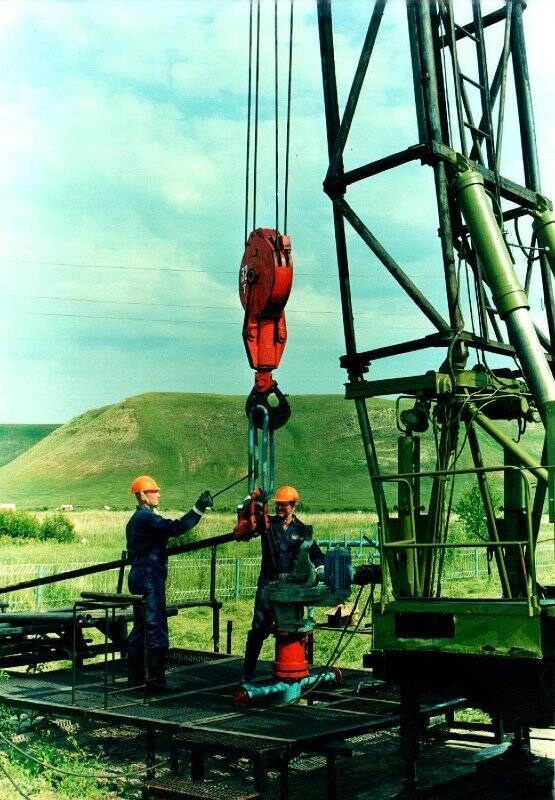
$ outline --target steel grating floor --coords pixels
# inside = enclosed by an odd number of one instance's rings
[[[106,708],[104,693],[104,666],[100,663],[88,665],[77,671],[75,699],[72,704],[72,670],[67,668],[34,675],[11,671],[10,679],[0,685],[0,699],[8,705],[29,708],[51,715],[105,720],[110,719],[111,723],[131,724],[144,729],[177,732],[218,734],[224,740],[264,740],[271,744],[282,745],[292,750],[338,738],[348,738],[370,731],[399,725],[399,704],[392,696],[390,688],[369,680],[369,673],[357,670],[344,670],[342,687],[336,691],[324,690],[320,696],[317,691],[311,695],[319,703],[306,705],[301,703],[284,706],[275,701],[256,704],[242,710],[233,705],[232,696],[240,681],[242,661],[239,657],[192,652],[182,651],[172,657],[168,680],[179,693],[149,699],[145,703],[141,691],[127,691],[121,662],[110,662],[107,684]],[[258,682],[271,677],[271,662],[260,662]],[[359,686],[364,686],[364,700],[352,702]]]

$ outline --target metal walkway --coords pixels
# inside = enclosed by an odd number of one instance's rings
[[[328,797],[335,797],[335,758],[348,754],[348,740],[369,733],[397,727],[400,720],[399,700],[394,690],[372,679],[368,671],[344,670],[341,688],[311,692],[306,703],[286,705],[264,703],[240,709],[233,706],[233,694],[240,682],[242,661],[240,657],[194,651],[172,650],[168,682],[178,691],[169,695],[145,699],[139,691],[128,692],[121,661],[111,662],[108,689],[108,703],[105,709],[105,677],[103,664],[89,664],[80,669],[73,704],[71,668],[32,675],[12,672],[9,680],[0,685],[0,700],[10,706],[27,709],[50,716],[82,719],[138,728],[147,734],[147,766],[155,763],[157,738],[163,736],[165,745],[171,741],[173,767],[176,774],[180,752],[187,751],[190,756],[192,777],[198,780],[203,778],[205,756],[212,754],[230,755],[246,758],[252,761],[256,790],[265,791],[267,771],[271,769],[280,772],[280,796],[285,799],[288,794],[288,766],[291,759],[301,753],[318,753],[325,756],[328,764]],[[461,699],[431,703],[423,708],[423,717],[449,713],[460,703]],[[270,678],[270,662],[260,662],[259,681]],[[154,771],[147,778],[147,784],[154,779]]]

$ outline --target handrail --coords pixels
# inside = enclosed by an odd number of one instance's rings
[[[383,527],[379,524],[378,531],[381,554],[388,550],[412,550],[436,548],[440,550],[469,547],[476,548],[485,548],[516,547],[520,548],[529,614],[533,615],[533,607],[537,605],[536,585],[535,549],[533,538],[531,508],[531,493],[529,480],[523,473],[531,471],[529,466],[499,465],[498,466],[478,467],[453,470],[435,470],[424,472],[392,474],[372,476],[372,481],[402,483],[408,486],[411,526],[413,537],[403,540],[385,541]],[[441,542],[427,542],[417,543],[416,538],[416,527],[414,513],[414,492],[411,479],[426,477],[449,477],[455,475],[473,474],[516,471],[521,473],[523,479],[527,536],[521,540],[485,541],[481,542],[471,541],[455,543]],[[383,577],[381,606],[384,610],[387,585],[388,569],[387,558],[382,558]],[[418,596],[420,592],[418,565],[415,564],[415,575]],[[526,557],[522,551],[522,544],[527,544]]]

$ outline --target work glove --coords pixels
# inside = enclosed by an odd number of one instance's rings
[[[199,497],[196,502],[195,506],[200,513],[204,513],[207,508],[213,508],[213,499],[209,491],[205,490]]]
[[[250,521],[247,519],[240,519],[234,528],[233,533],[234,537],[238,540],[244,541],[248,541],[253,538],[257,533],[251,529]]]

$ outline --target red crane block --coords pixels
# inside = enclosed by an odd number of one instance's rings
[[[243,329],[243,338],[250,366],[256,370],[255,385],[256,392],[269,392],[274,384],[271,372],[278,366],[287,340],[287,332],[284,309],[291,290],[293,274],[290,237],[281,235],[273,229],[258,228],[249,235],[239,272],[239,295],[245,314]]]

